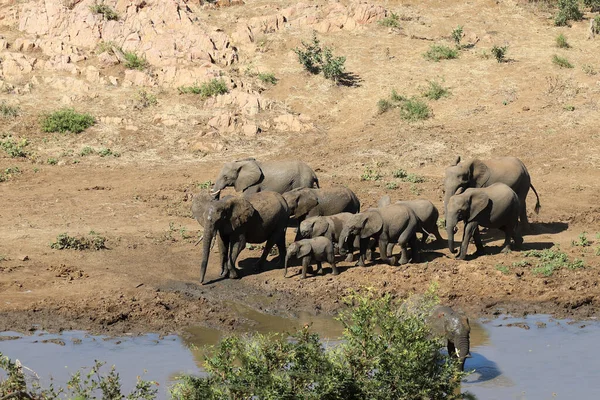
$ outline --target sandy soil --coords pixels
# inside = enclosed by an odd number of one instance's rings
[[[157,90],[158,105],[137,112],[129,104],[137,88],[111,88],[80,99],[77,108],[101,116],[128,118],[137,130],[101,123],[78,135],[46,134],[40,130],[39,114],[55,109],[63,94],[42,85],[26,95],[0,94],[0,99],[19,104],[22,114],[16,119],[0,119],[1,131],[29,140],[33,155],[27,159],[10,158],[0,150],[0,171],[15,166],[22,170],[1,183],[0,238],[0,330],[79,329],[116,334],[128,332],[175,332],[194,324],[233,330],[242,321],[228,306],[229,301],[241,302],[265,312],[291,314],[298,311],[335,313],[346,291],[366,286],[400,295],[424,291],[435,281],[442,302],[459,306],[475,317],[500,313],[549,313],[562,317],[595,318],[600,306],[599,274],[600,270],[600,132],[600,75],[583,71],[584,64],[600,70],[598,40],[587,40],[587,20],[562,28],[554,27],[545,11],[516,1],[426,1],[420,2],[388,1],[379,3],[402,16],[401,29],[393,30],[374,24],[358,30],[319,35],[338,54],[347,56],[346,69],[358,78],[355,86],[337,86],[303,71],[291,50],[311,32],[293,28],[264,36],[264,51],[240,52],[240,61],[227,72],[234,77],[248,65],[274,73],[280,81],[262,94],[313,120],[314,129],[303,134],[264,132],[255,139],[233,135],[219,139],[224,146],[222,152],[197,152],[189,145],[199,140],[199,128],[187,122],[204,112],[199,100],[170,89]],[[558,246],[572,259],[583,259],[586,268],[556,271],[550,278],[534,274],[531,266],[513,266],[525,259],[522,252],[500,254],[500,237],[492,231],[485,236],[488,255],[458,262],[442,244],[428,248],[421,263],[397,267],[377,264],[362,268],[341,262],[343,273],[300,280],[298,274],[287,278],[271,264],[258,275],[246,271],[260,250],[246,250],[240,255],[244,278],[199,285],[200,246],[194,247],[200,228],[190,216],[191,197],[201,182],[213,180],[224,161],[251,155],[263,159],[303,159],[317,171],[322,187],[343,184],[355,190],[364,208],[374,205],[380,196],[388,193],[393,199],[428,198],[442,210],[442,180],[445,167],[459,154],[464,158],[514,155],[525,161],[541,199],[541,214],[533,214],[534,197],[528,197],[533,233],[525,237],[524,250]],[[452,95],[429,102],[434,117],[421,123],[403,122],[397,109],[378,115],[376,103],[394,89],[407,96],[418,95],[429,79],[441,79]],[[449,43],[448,35],[459,24],[464,25],[464,43],[474,43],[456,59],[433,63],[422,56],[432,43]],[[55,250],[49,246],[59,234],[88,235],[91,230],[107,238],[107,249],[98,251]],[[246,5],[210,11],[213,24],[222,24],[226,33],[237,16],[268,11],[269,1],[249,1]],[[120,153],[121,157],[78,156],[83,146],[108,147]],[[393,178],[391,172],[400,168],[424,176],[426,182],[413,184]],[[499,63],[485,56],[494,44],[508,44],[507,62]],[[152,123],[154,114],[170,113],[180,119],[180,126],[168,127]],[[550,62],[553,54],[566,55],[576,68],[563,70]],[[555,48],[554,37],[564,32],[572,46],[569,50]],[[383,175],[376,182],[359,179],[368,167]],[[212,254],[207,278],[217,278],[216,254]],[[584,231],[590,246],[572,245]],[[51,156],[58,159],[57,166],[46,163]],[[395,181],[398,189],[386,188]]]

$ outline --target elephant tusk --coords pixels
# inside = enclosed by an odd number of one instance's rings
[[[203,240],[203,236],[202,236],[196,241],[198,242],[195,242],[194,246],[196,246]]]
[[[216,191],[211,191],[210,193],[211,195],[215,195],[220,193],[221,189],[220,189]]]
[[[460,354],[458,349],[456,348],[455,347],[455,351],[457,358],[460,358]]]

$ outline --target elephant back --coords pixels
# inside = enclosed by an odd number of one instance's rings
[[[348,188],[344,187],[331,187],[333,188],[313,189],[317,194],[319,204],[318,206],[320,215],[333,215],[341,213],[352,213],[352,214],[360,212],[360,202],[354,192]]]
[[[286,202],[281,194],[274,192],[266,191],[245,195],[244,197],[252,206],[262,221],[266,222],[278,220],[284,218],[287,220],[289,214],[289,210]]]

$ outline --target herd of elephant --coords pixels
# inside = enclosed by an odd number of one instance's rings
[[[364,266],[368,254],[371,261],[378,245],[381,261],[392,265],[418,262],[420,248],[425,245],[428,237],[434,234],[436,241],[442,239],[437,227],[439,212],[430,200],[393,201],[385,195],[376,207],[361,211],[361,204],[354,192],[346,187],[320,188],[316,174],[306,163],[299,161],[281,161],[261,162],[251,158],[225,163],[210,191],[194,195],[191,212],[204,229],[203,253],[201,267],[201,283],[204,283],[213,238],[218,244],[222,277],[239,278],[236,262],[239,254],[248,244],[266,243],[256,267],[261,268],[273,246],[278,246],[279,262],[286,270],[292,257],[302,261],[302,278],[306,278],[313,260],[317,265],[317,273],[322,272],[322,261],[328,261],[335,276],[339,273],[335,261],[335,252],[347,256],[346,261],[354,260],[354,252],[358,250],[357,266]],[[478,227],[499,228],[506,234],[502,252],[511,250],[511,244],[518,248],[523,242],[521,231],[528,229],[526,199],[529,189],[533,189],[537,199],[535,213],[540,209],[539,198],[524,164],[513,156],[482,161],[477,159],[462,162],[458,156],[454,163],[445,170],[444,191],[445,224],[449,250],[455,254],[454,235],[461,220],[465,224],[463,237],[457,259],[465,259],[469,242],[473,239],[479,255],[484,251]],[[298,222],[295,241],[286,248],[285,235],[290,219]],[[237,192],[244,192],[241,196],[220,196],[221,190],[232,185]],[[392,255],[395,244],[400,246],[400,256]],[[417,240],[417,233],[423,234],[421,240]]]
[[[382,261],[392,265],[418,261],[420,247],[426,245],[429,236],[434,234],[436,241],[442,240],[438,227],[439,212],[431,201],[422,199],[392,202],[389,196],[382,197],[376,207],[361,211],[361,204],[354,192],[346,187],[320,188],[316,174],[306,163],[299,161],[282,161],[261,162],[251,158],[225,163],[212,189],[195,195],[192,202],[192,214],[204,229],[200,283],[204,283],[212,241],[217,241],[220,255],[221,277],[237,278],[240,274],[235,266],[238,255],[248,244],[266,243],[256,267],[261,268],[273,246],[277,246],[286,277],[290,258],[302,259],[302,278],[306,278],[313,260],[317,265],[317,273],[322,273],[322,261],[328,261],[335,276],[339,273],[335,261],[335,252],[347,256],[345,261],[353,261],[355,249],[359,251],[356,265],[364,266],[368,252],[372,261],[377,245]],[[454,163],[446,168],[444,183],[444,208],[448,247],[455,254],[454,236],[459,222],[464,222],[464,233],[457,259],[465,259],[469,242],[474,239],[478,254],[484,252],[478,226],[502,229],[506,236],[502,251],[509,251],[512,245],[519,247],[523,242],[521,231],[528,230],[526,199],[530,187],[536,196],[535,213],[540,209],[539,198],[524,164],[513,156],[482,161],[477,159],[461,161],[458,156]],[[462,371],[469,354],[470,327],[467,316],[448,307],[439,305],[432,310],[429,320],[432,330],[446,339],[449,354],[458,359]],[[295,241],[286,248],[286,233],[290,220],[296,220],[298,224]],[[220,196],[221,191],[232,185],[237,192],[244,192],[241,196]],[[401,247],[399,258],[392,253],[396,243]],[[423,234],[421,240],[417,240],[417,233]]]

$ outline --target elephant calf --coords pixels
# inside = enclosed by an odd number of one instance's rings
[[[306,274],[312,260],[314,259],[317,263],[317,274],[322,273],[322,261],[327,261],[332,267],[333,275],[338,275],[339,273],[335,263],[333,244],[328,238],[322,236],[309,239],[304,239],[294,242],[288,246],[285,261],[285,268],[284,277],[287,276],[287,272],[289,259],[293,257],[295,258],[302,259],[302,279],[306,279]]]
[[[448,237],[448,247],[451,252],[455,254],[454,239],[455,228],[459,221],[464,221],[465,225],[461,247],[457,258],[463,260],[466,256],[469,241],[473,236],[478,253],[483,253],[483,246],[478,227],[479,225],[490,228],[499,228],[505,232],[505,239],[502,252],[510,251],[511,236],[518,248],[523,242],[521,235],[517,232],[520,204],[518,196],[510,187],[503,183],[496,183],[488,187],[479,188],[459,189],[455,195],[450,198],[447,205],[446,226]]]
[[[301,222],[299,228],[299,233],[302,238],[315,238],[319,236],[323,236],[327,238],[334,244],[334,248],[337,248],[339,254],[341,254],[338,244],[339,238],[344,225],[354,214],[348,213],[340,213],[329,216],[320,216],[308,218]],[[355,237],[352,243],[348,243],[348,255],[346,259],[347,262],[351,262],[353,258],[353,250],[359,248],[359,238]]]
[[[442,240],[437,224],[439,216],[439,211],[433,204],[431,201],[424,199],[416,199],[418,200],[400,201],[395,202],[394,204],[399,204],[406,205],[414,211],[421,224],[421,231],[422,235],[421,244],[425,246],[427,238],[431,234],[435,235],[436,241]],[[387,195],[381,198],[378,203],[378,207],[382,207],[391,204],[391,198]]]
[[[470,327],[468,318],[461,312],[457,312],[447,306],[438,305],[432,309],[430,316],[428,318],[428,323],[433,334],[443,337],[447,342],[447,347],[449,356],[458,359],[460,363],[460,369],[464,372],[465,359],[471,357],[470,352]]]

